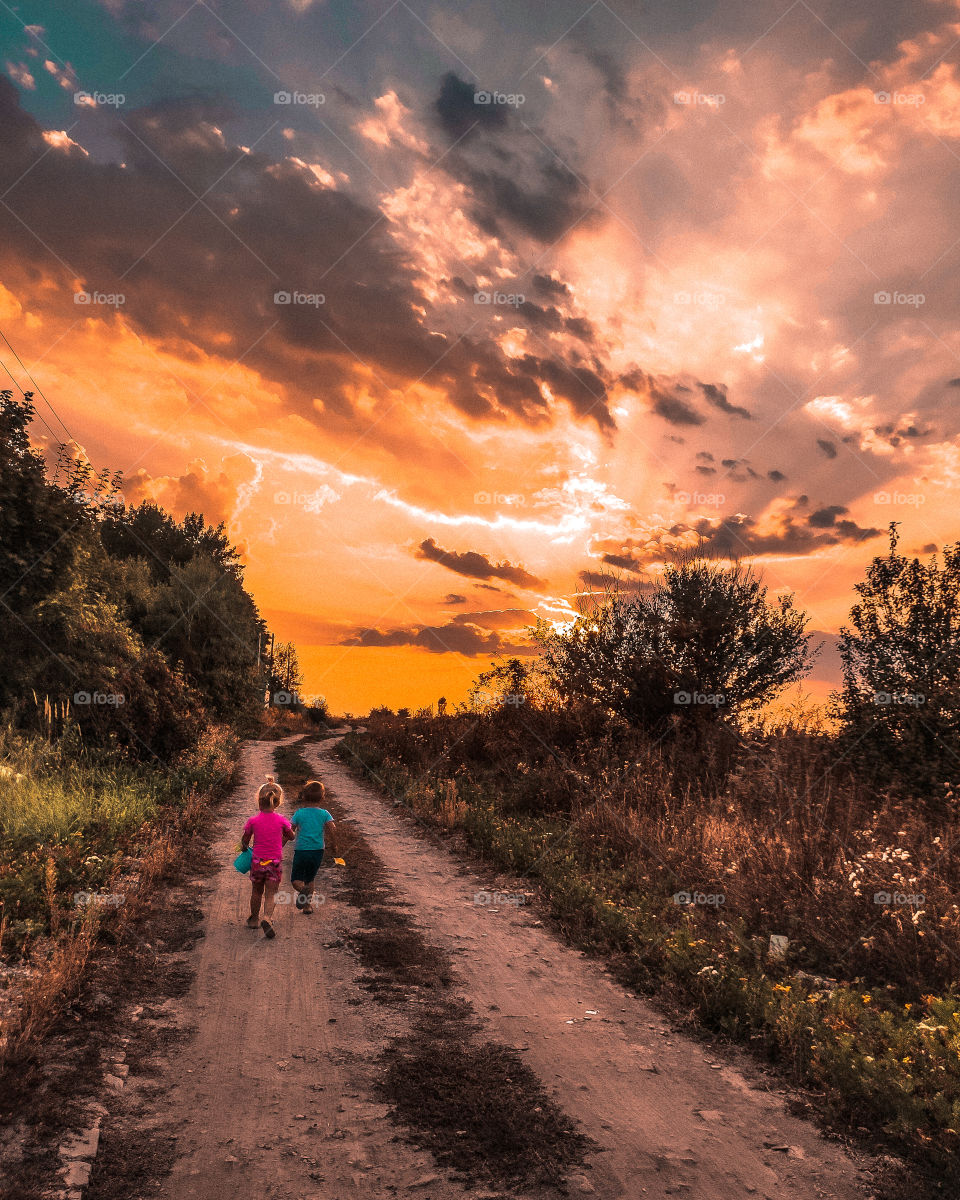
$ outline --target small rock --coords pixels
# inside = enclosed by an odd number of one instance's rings
[[[437,1182],[439,1178],[438,1174],[428,1174],[421,1177],[409,1185],[411,1189],[416,1188],[425,1187]]]

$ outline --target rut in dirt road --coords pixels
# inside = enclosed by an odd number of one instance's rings
[[[464,867],[330,756],[337,738],[297,746],[329,788],[348,870],[324,867],[316,885],[325,899],[311,917],[279,903],[274,941],[244,927],[250,884],[231,866],[237,837],[263,776],[273,772],[274,743],[251,742],[244,748],[241,783],[224,807],[212,846],[221,870],[205,884],[205,935],[189,955],[195,974],[189,994],[143,1016],[154,1028],[153,1051],[133,1067],[121,1103],[104,1128],[109,1151],[84,1200],[230,1200],[240,1193],[276,1200],[375,1200],[403,1195],[442,1200],[512,1195],[522,1200],[547,1200],[564,1177],[572,1195],[730,1200],[745,1196],[778,1200],[866,1200],[855,1162],[807,1124],[788,1115],[782,1096],[756,1090],[731,1066],[715,1070],[703,1048],[670,1030],[664,1019],[543,928],[527,908],[494,910],[473,900],[491,878]],[[482,1132],[515,1141],[524,1170],[511,1177],[506,1163],[484,1162]],[[443,1128],[444,1105],[417,1104],[412,1077],[426,1097],[448,1095],[452,1125]],[[291,897],[288,862],[280,892]]]

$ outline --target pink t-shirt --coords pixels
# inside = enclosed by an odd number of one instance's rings
[[[248,819],[243,830],[244,836],[252,834],[254,858],[258,860],[272,860],[279,861],[282,857],[283,844],[282,833],[283,829],[291,830],[290,820],[277,811],[261,811]]]

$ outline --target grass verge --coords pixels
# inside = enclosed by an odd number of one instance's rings
[[[150,905],[157,885],[171,877],[184,847],[207,820],[212,802],[225,791],[233,777],[237,741],[223,728],[208,731],[195,749],[165,771],[130,765],[106,756],[86,756],[68,742],[53,743],[6,733],[0,736],[0,942],[4,982],[0,1069],[20,1069],[39,1041],[47,1034],[77,993],[86,972],[101,947],[124,944],[131,924]]]

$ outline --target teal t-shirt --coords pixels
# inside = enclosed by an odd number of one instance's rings
[[[327,810],[314,807],[302,807],[294,813],[290,823],[298,830],[294,849],[319,851],[324,849],[324,828],[327,822],[334,820]]]

